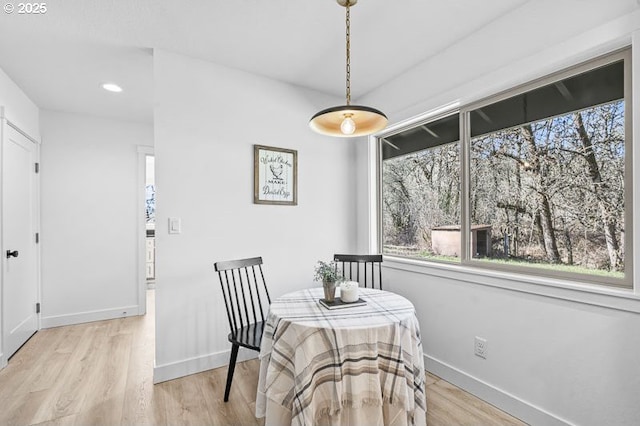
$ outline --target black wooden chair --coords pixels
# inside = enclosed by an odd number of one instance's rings
[[[261,266],[263,262],[261,257],[219,262],[214,263],[215,272],[218,272],[231,332],[228,336],[228,340],[233,344],[228,369],[224,401],[228,401],[232,381],[238,352],[240,346],[259,351],[263,329],[266,317],[271,302]]]
[[[370,286],[372,288],[376,288],[376,276],[377,278],[377,287],[382,290],[382,279],[381,264],[383,260],[382,255],[358,255],[334,254],[334,260],[337,268],[342,274],[344,278],[358,282],[366,288]]]

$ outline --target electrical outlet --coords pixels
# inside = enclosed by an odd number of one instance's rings
[[[486,339],[476,336],[475,339],[475,346],[474,351],[475,355],[484,359],[488,358],[487,357],[488,349],[488,344]]]

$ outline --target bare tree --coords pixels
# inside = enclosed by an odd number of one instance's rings
[[[535,137],[531,125],[526,125],[521,127],[521,132],[529,152],[528,161],[523,161],[522,165],[527,172],[531,173],[533,177],[532,182],[535,197],[540,217],[540,224],[543,235],[544,246],[547,258],[551,262],[556,263],[560,262],[560,256],[558,249],[554,228],[552,211],[550,199],[545,182],[545,175],[546,171],[541,160],[545,153],[536,145]]]
[[[574,121],[576,130],[582,145],[582,151],[581,156],[586,161],[587,167],[587,172],[592,184],[592,190],[595,195],[600,212],[611,269],[619,271],[622,267],[622,260],[619,242],[617,236],[617,223],[620,209],[606,202],[611,189],[602,178],[600,167],[597,160],[592,141],[587,132],[580,111],[574,114]]]

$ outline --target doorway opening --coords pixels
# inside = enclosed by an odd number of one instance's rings
[[[146,155],[145,158],[145,244],[145,278],[148,290],[155,289],[155,199],[155,159],[153,155]]]
[[[156,280],[156,241],[155,192],[155,162],[153,146],[138,146],[138,168],[137,191],[138,196],[137,209],[138,273],[138,315],[147,315],[147,301],[149,293],[153,298]]]

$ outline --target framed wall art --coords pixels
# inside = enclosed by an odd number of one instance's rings
[[[293,150],[259,145],[254,145],[254,203],[259,204],[288,205],[297,205],[297,151]]]

